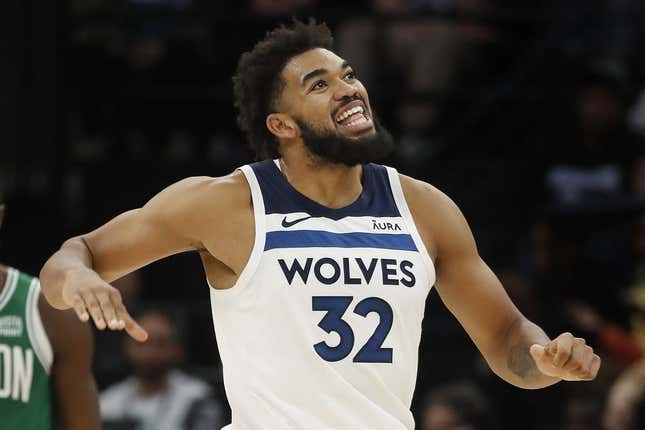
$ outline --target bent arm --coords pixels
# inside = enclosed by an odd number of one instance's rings
[[[141,208],[123,213],[97,229],[84,235],[70,239],[64,243],[59,251],[52,255],[41,270],[40,277],[44,294],[51,305],[59,309],[66,309],[72,306],[62,287],[80,276],[86,280],[94,279],[109,282],[163,257],[199,247],[198,243],[192,236],[191,227],[195,211],[190,208],[191,202],[185,197],[207,185],[203,178],[191,178],[173,185],[161,192]]]
[[[406,180],[408,192],[412,198],[407,201],[415,203],[410,207],[420,228],[430,233],[425,236],[432,237],[430,248],[434,250],[437,276],[436,288],[443,302],[464,328],[494,372],[509,383],[522,388],[542,388],[558,382],[559,378],[548,376],[539,371],[529,351],[532,344],[545,345],[551,340],[538,326],[526,319],[511,301],[498,279],[479,256],[474,239],[466,221],[457,206],[445,195],[430,185],[408,179]]]
[[[92,232],[69,240],[47,261],[40,273],[41,284],[45,296],[50,304],[59,309],[73,308],[81,320],[86,321],[91,317],[98,328],[124,329],[137,340],[146,340],[145,331],[132,319],[123,305],[120,293],[108,283],[156,260],[185,251],[207,249],[216,259],[223,250],[205,246],[202,242],[203,238],[220,237],[224,224],[216,221],[227,216],[231,206],[241,206],[249,197],[248,187],[241,173],[236,172],[228,176],[220,178],[189,178],[172,185],[161,192],[141,208],[125,212]]]

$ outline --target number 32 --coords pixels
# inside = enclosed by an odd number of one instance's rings
[[[349,355],[354,345],[354,334],[350,325],[341,318],[353,300],[352,296],[313,296],[312,301],[312,311],[328,311],[317,325],[327,333],[336,332],[340,338],[339,344],[332,347],[322,341],[314,345],[314,349],[320,357],[327,361],[335,362],[343,359]],[[376,297],[370,297],[360,301],[354,309],[354,313],[364,317],[373,312],[378,313],[380,321],[371,337],[353,358],[353,362],[384,363],[392,363],[392,348],[383,348],[382,345],[392,326],[393,318],[393,312],[391,306],[385,301]]]

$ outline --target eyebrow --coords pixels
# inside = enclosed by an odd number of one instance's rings
[[[319,68],[312,71],[303,76],[301,84],[304,87],[308,81],[316,77],[329,73],[329,70],[323,68]],[[341,69],[345,69],[349,67],[349,63],[347,61],[343,61],[341,65]]]

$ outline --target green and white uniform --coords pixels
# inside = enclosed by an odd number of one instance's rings
[[[50,371],[53,360],[53,350],[42,323],[38,307],[38,301],[40,293],[40,285],[37,279],[21,273],[9,267],[4,287],[0,293],[0,427],[4,430],[36,430],[51,429],[51,412]]]

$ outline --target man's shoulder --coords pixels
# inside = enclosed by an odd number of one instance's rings
[[[170,187],[174,193],[181,194],[187,197],[193,195],[200,198],[209,196],[216,197],[236,197],[240,195],[249,195],[249,187],[245,176],[240,170],[236,170],[228,174],[220,177],[198,176],[188,177],[177,182]]]
[[[452,203],[452,201],[445,193],[435,186],[425,181],[421,180],[399,173],[399,178],[403,192],[409,204],[416,204],[424,206],[428,205],[436,209],[438,205],[443,205]]]
[[[251,199],[249,186],[243,173],[237,170],[227,175],[218,177],[200,176],[188,177],[172,184],[161,193],[159,199],[153,199],[154,205],[153,214],[159,215],[163,218],[170,218],[174,216],[182,220],[192,219],[196,223],[206,215],[218,214],[222,211],[229,213],[238,209],[242,210],[247,208]]]
[[[435,259],[438,255],[438,243],[447,231],[453,231],[455,226],[461,225],[461,212],[455,202],[442,191],[427,182],[404,175],[399,174],[402,189],[413,219],[428,250]]]

